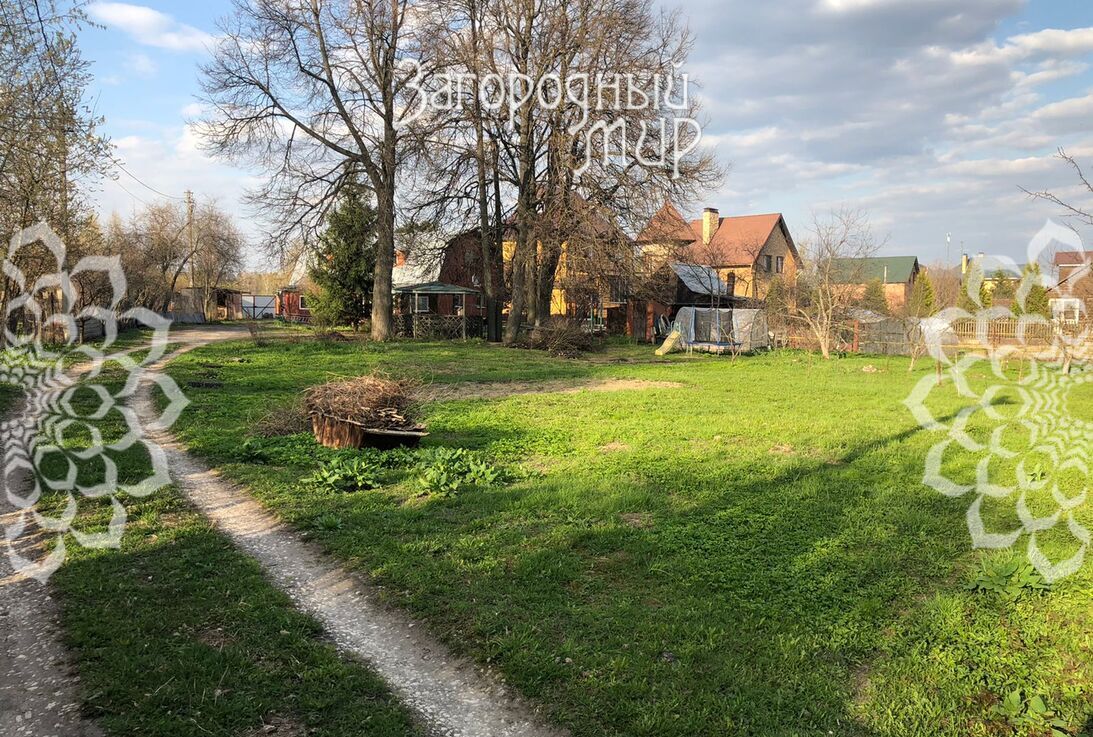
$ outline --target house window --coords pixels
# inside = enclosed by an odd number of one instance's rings
[[[417,313],[427,313],[430,311],[429,298],[428,294],[418,294],[413,296],[415,301],[414,311]]]
[[[302,294],[299,298],[299,309],[304,310],[302,309],[307,309],[306,300],[305,298]]]
[[[784,257],[778,256],[775,261],[776,265],[775,269],[776,273],[781,274],[784,270]]]
[[[765,255],[765,271],[770,274],[773,270],[772,263],[773,260],[771,255]]]

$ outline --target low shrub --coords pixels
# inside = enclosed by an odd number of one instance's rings
[[[324,531],[334,531],[342,528],[343,525],[340,517],[330,513],[319,516],[314,523],[315,528]]]
[[[323,465],[312,475],[304,479],[305,483],[309,483],[331,491],[344,492],[350,492],[373,489],[380,485],[378,468],[363,457],[356,457],[336,456]]]
[[[1068,723],[1052,710],[1041,696],[1034,695],[1026,700],[1020,690],[1015,690],[1006,695],[994,708],[995,714],[1004,719],[1011,727],[1024,733],[1044,734],[1053,737],[1068,737],[1071,733]]]
[[[418,451],[402,447],[383,450],[371,448],[362,449],[361,453],[371,461],[375,466],[386,469],[403,469],[415,466],[419,459]]]
[[[470,487],[487,487],[499,482],[503,477],[503,471],[466,449],[436,448],[422,451],[418,467],[418,483],[429,493],[441,496],[449,496]]]
[[[995,593],[1009,601],[1015,601],[1026,593],[1040,592],[1050,590],[1051,586],[1032,565],[1019,559],[1007,557],[985,561],[975,578],[967,586],[968,590]]]

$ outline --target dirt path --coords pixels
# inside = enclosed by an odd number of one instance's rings
[[[436,734],[454,737],[545,737],[565,734],[546,725],[530,707],[512,695],[496,677],[455,656],[408,616],[380,605],[372,587],[286,527],[242,489],[231,484],[189,455],[168,432],[157,432],[152,438],[166,450],[172,479],[192,504],[210,518],[239,548],[259,561],[273,583],[286,592],[300,609],[315,617],[344,652],[367,661],[392,689]],[[208,329],[203,335],[183,336],[184,348],[163,360],[162,366],[180,353],[224,336]],[[138,394],[133,406],[141,417],[155,417],[150,388],[146,384]]]
[[[0,735],[17,737],[100,737],[103,733],[95,725],[81,718],[77,676],[62,638],[58,603],[49,584],[15,572],[6,549],[0,551]],[[172,332],[172,340],[190,346],[248,334],[244,328],[219,326],[189,329]],[[21,535],[0,545],[28,560],[39,560],[43,554],[42,546],[49,536],[29,523]],[[10,499],[6,493],[0,495],[0,529],[5,530],[17,522],[23,507]],[[5,414],[4,423],[16,423],[25,416],[21,400]],[[29,488],[29,483],[15,472],[9,480],[13,489]],[[0,462],[10,463],[5,456]]]
[[[0,735],[16,737],[99,737],[102,733],[93,725],[81,719],[76,677],[62,642],[58,603],[52,598],[50,585],[16,573],[4,549],[0,554]],[[47,539],[41,531],[28,525],[23,534],[6,543],[16,553],[30,560],[40,559],[42,543]],[[0,529],[6,529],[18,521],[22,507],[12,502],[6,493],[0,495]],[[24,412],[21,401],[6,414],[4,422],[17,422]],[[13,473],[9,480],[15,488],[28,488],[18,473]]]
[[[596,392],[611,392],[665,388],[679,388],[685,385],[677,382],[630,379],[574,379],[548,380],[535,382],[523,381],[492,382],[482,383],[464,382],[449,384],[433,384],[423,387],[417,396],[423,401],[434,401],[480,399],[498,399],[516,395],[549,393],[572,394],[585,391]]]

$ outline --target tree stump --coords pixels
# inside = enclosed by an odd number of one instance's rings
[[[421,426],[401,429],[368,428],[354,422],[315,413],[312,417],[313,434],[316,440],[325,447],[336,449],[371,447],[381,449],[389,449],[397,447],[416,447],[422,438],[428,434]]]

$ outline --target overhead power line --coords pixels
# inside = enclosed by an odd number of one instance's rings
[[[165,193],[160,190],[153,187],[142,180],[131,172],[115,157],[111,157],[113,162],[119,169],[136,182],[148,190],[162,197],[179,201],[186,201],[186,198]]]

